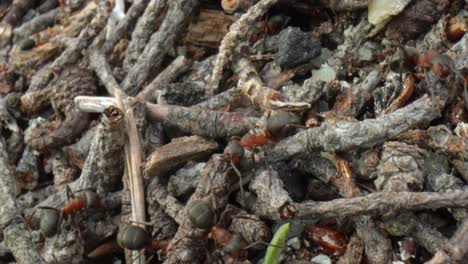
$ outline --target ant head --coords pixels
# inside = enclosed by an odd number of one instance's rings
[[[18,109],[20,108],[21,100],[21,95],[20,93],[12,92],[14,93],[10,93],[5,96],[5,101],[7,105],[8,108],[13,109]]]
[[[231,139],[227,145],[224,151],[224,158],[233,162],[236,163],[240,162],[240,160],[244,155],[244,150],[240,143],[239,139]]]
[[[453,61],[449,56],[445,54],[442,54],[437,56],[433,57],[431,62],[432,66],[431,69],[435,75],[436,75],[440,78],[445,78],[449,76],[452,72],[455,67]]]
[[[57,209],[53,208],[48,208],[46,207],[41,209],[47,209],[42,212],[41,216],[40,225],[40,229],[44,236],[47,237],[51,237],[55,235],[57,231],[60,221],[60,213]]]
[[[272,134],[275,135],[279,134],[286,125],[291,124],[299,124],[300,122],[300,118],[295,114],[291,112],[280,110],[279,110],[270,111],[266,121],[266,125],[267,131],[268,131]]]
[[[197,200],[192,202],[188,205],[188,215],[189,219],[194,226],[201,229],[207,229],[213,226],[214,222],[214,212],[210,205],[206,202],[201,200]]]
[[[231,240],[223,247],[223,250],[230,253],[233,252],[238,252],[244,248],[243,241],[242,237],[239,234],[235,233],[232,236]]]
[[[147,243],[150,239],[149,235],[144,228],[138,226],[125,224],[119,227],[119,231],[117,237],[117,241],[120,246],[127,249],[134,250],[138,250],[143,248]]]
[[[415,66],[415,59],[418,55],[418,53],[416,49],[408,47],[402,47],[404,48],[399,48],[394,55],[390,58],[389,65],[390,69],[394,72],[398,73],[402,73],[409,72],[413,70]]]

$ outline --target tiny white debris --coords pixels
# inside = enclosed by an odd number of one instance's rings
[[[327,256],[323,254],[319,254],[321,255],[318,255],[312,258],[311,261],[312,262],[316,264],[330,264],[332,263],[330,258]]]
[[[297,237],[293,237],[295,238],[292,238],[287,241],[287,245],[293,248],[293,249],[298,250],[301,248],[301,244],[299,238]]]

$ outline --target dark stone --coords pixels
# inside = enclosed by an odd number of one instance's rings
[[[280,34],[278,46],[278,51],[276,55],[275,62],[284,69],[285,68],[289,68],[306,63],[316,57],[320,55],[321,51],[321,47],[320,42],[309,34],[302,31],[296,27],[289,27],[284,29]]]

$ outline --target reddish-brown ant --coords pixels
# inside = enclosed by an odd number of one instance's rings
[[[146,249],[151,251],[166,250],[170,242],[166,240],[154,240],[150,237],[145,229],[139,226],[133,225],[124,225],[119,227],[119,233],[118,231],[117,241],[120,246],[127,249],[133,250],[137,250]]]
[[[202,229],[209,229],[209,234],[215,243],[215,244],[219,246],[234,259],[244,259],[247,255],[247,249],[253,247],[254,245],[261,244],[270,245],[263,241],[258,241],[250,245],[243,239],[241,235],[230,232],[216,224],[215,223],[215,214],[211,206],[205,201],[198,200],[191,202],[188,206],[188,216],[190,221],[194,227]]]
[[[44,206],[37,208],[43,209],[47,209],[44,214],[40,221],[40,227],[41,231],[46,237],[50,237],[55,235],[62,219],[66,216],[72,215],[86,208],[97,208],[100,206],[100,202],[99,198],[95,192],[90,190],[86,190],[83,194],[77,197],[73,197],[70,189],[67,185],[66,193],[67,191],[67,197],[72,197],[67,202],[62,208],[56,208]]]
[[[249,149],[253,149],[264,145],[270,142],[272,142],[275,137],[281,136],[282,133],[284,133],[284,129],[290,126],[299,124],[300,120],[296,114],[287,111],[279,110],[271,111],[267,114],[266,119],[266,124],[265,129],[259,131],[255,131],[247,134],[240,140],[240,145],[245,148]]]
[[[88,255],[89,258],[96,258],[100,257],[116,252],[122,251],[122,249],[136,250],[140,250],[145,249],[151,252],[156,252],[162,249],[162,255],[166,254],[166,251],[170,241],[164,240],[153,240],[145,229],[139,226],[127,224],[122,224],[119,228],[117,239],[101,245],[96,248],[91,252]]]
[[[455,70],[455,65],[452,59],[448,55],[440,53],[431,49],[420,54],[415,48],[405,47],[398,50],[395,55],[391,58],[389,66],[391,70],[400,74],[400,82],[402,78],[401,74],[405,72],[411,72],[415,69],[420,68],[423,70],[423,74],[419,73],[414,74],[420,79],[424,79],[428,80],[427,74],[428,70],[438,78],[443,79],[448,78],[452,73],[461,78],[464,84],[464,96],[465,101],[468,101],[466,82],[463,76]],[[431,95],[434,101],[433,91],[430,90]]]

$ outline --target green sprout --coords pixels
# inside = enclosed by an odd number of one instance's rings
[[[263,264],[278,264],[282,252],[286,245],[286,240],[288,236],[290,223],[286,223],[281,226],[276,232],[273,237],[271,241],[270,246],[268,246],[267,250]]]

